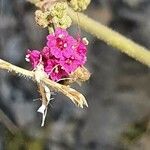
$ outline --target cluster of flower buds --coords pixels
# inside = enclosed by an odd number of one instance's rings
[[[35,19],[38,24],[44,28],[46,27],[50,27],[49,28],[53,26],[58,27],[64,28],[65,29],[69,27],[70,27],[71,23],[72,23],[71,19],[67,14],[68,5],[67,2],[58,2],[54,3],[51,3],[51,5],[48,5],[49,3],[42,6],[45,6],[44,9],[38,10],[35,12]]]
[[[91,0],[68,0],[68,4],[71,5],[69,6],[73,8],[71,9],[74,9],[76,11],[84,11],[87,7],[89,4]]]
[[[67,28],[71,26],[72,21],[68,14],[68,9],[69,5],[74,11],[82,11],[86,9],[90,2],[90,0],[66,0],[62,1],[54,0],[29,0],[36,4],[36,6],[40,8],[40,10],[37,10],[35,13],[35,19],[37,23],[38,24],[43,27],[43,28],[48,27],[50,32],[54,31],[52,29],[54,26],[55,28],[58,27],[66,29]]]
[[[36,50],[31,50],[33,51],[28,50],[26,57],[26,60],[32,64],[32,68],[35,69],[36,69],[38,65],[43,65],[44,71],[48,76],[50,79],[57,82],[61,80],[62,79],[69,77],[69,75],[73,73],[76,69],[84,65],[86,61],[87,46],[88,42],[85,37],[82,39],[78,37],[77,39],[76,39],[69,35],[67,31],[66,30],[61,28],[57,28],[54,33],[49,34],[47,37],[47,43],[45,47],[40,51]]]

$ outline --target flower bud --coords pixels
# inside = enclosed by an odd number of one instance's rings
[[[67,11],[68,7],[66,2],[58,2],[60,3],[55,3],[51,9],[50,8],[50,13],[52,17],[52,21],[56,27],[60,27],[65,29],[69,27],[70,27],[71,23],[72,23],[71,18],[67,15]]]
[[[89,4],[91,0],[70,0],[69,3],[70,6],[76,11],[82,11],[86,9]]]
[[[44,28],[48,26],[49,22],[48,20],[49,12],[42,12],[41,10],[37,10],[35,13],[35,19],[38,25],[39,25]]]

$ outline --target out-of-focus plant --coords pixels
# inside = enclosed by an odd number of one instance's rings
[[[49,32],[46,45],[44,46],[42,50],[27,50],[26,60],[31,63],[33,70],[29,71],[19,67],[13,65],[5,61],[0,59],[0,69],[3,69],[31,79],[37,83],[41,97],[42,104],[38,111],[43,114],[42,125],[43,127],[47,111],[48,104],[51,100],[51,91],[60,92],[68,97],[78,106],[82,108],[88,105],[84,96],[69,86],[75,82],[80,83],[89,79],[90,75],[89,71],[84,67],[86,60],[86,54],[88,42],[86,38],[81,38],[80,35],[75,39],[67,32],[67,28],[71,26],[72,21],[79,24],[79,26],[88,32],[94,35],[105,42],[109,45],[114,47],[120,51],[128,55],[149,67],[150,65],[150,52],[145,48],[137,44],[131,40],[103,25],[99,23],[88,17],[80,12],[86,9],[90,2],[90,0],[27,0],[32,3],[39,9],[35,11],[35,19],[38,25],[39,25],[43,28],[47,28]],[[79,16],[80,21],[77,20]]]

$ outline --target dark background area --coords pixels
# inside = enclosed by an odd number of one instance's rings
[[[30,149],[34,150],[122,150],[126,149],[135,150],[150,150],[150,137],[149,133],[150,123],[150,73],[149,68],[121,53],[92,36],[88,33],[81,31],[82,35],[87,37],[90,42],[88,50],[88,61],[86,65],[92,74],[90,80],[85,83],[80,87],[77,86],[77,89],[86,96],[89,106],[88,108],[82,109],[76,107],[65,97],[59,94],[54,95],[54,99],[49,107],[45,127],[40,128],[41,119],[41,115],[36,112],[40,105],[40,101],[34,101],[34,99],[39,98],[36,85],[32,82],[23,78],[15,76],[0,70],[0,150],[26,150]],[[27,69],[31,69],[29,65],[25,60],[25,53],[28,48],[35,49],[41,49],[45,43],[45,38],[48,33],[47,30],[41,28],[35,23],[34,16],[35,7],[24,0],[0,0],[0,58]],[[150,48],[150,0],[92,0],[91,4],[85,13],[97,20],[148,48]],[[15,129],[4,115],[3,113],[15,124],[19,131],[12,134],[9,130],[13,131]],[[71,33],[78,30],[78,26],[74,25],[70,29]]]

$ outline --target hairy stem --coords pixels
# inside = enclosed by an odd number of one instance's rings
[[[68,14],[72,19],[75,23],[79,24],[84,30],[92,34],[98,38],[99,39],[105,42],[109,45],[116,48],[117,49],[122,52],[133,58],[146,65],[149,67],[150,67],[150,51],[144,47],[136,43],[120,34],[105,26],[100,23],[95,21],[87,16],[81,13],[78,13],[78,15],[80,19],[80,22],[78,19],[76,12],[74,12],[70,7],[68,10]]]
[[[9,72],[13,72],[19,75],[34,79],[34,73],[31,71],[26,70],[24,69],[11,64],[12,63],[9,63],[1,59],[0,60],[0,69],[1,69],[5,70]]]
[[[68,86],[62,85],[51,80],[47,78],[42,78],[41,81],[43,83],[49,87],[49,88],[57,91],[60,92],[72,100],[72,102],[73,102],[80,107],[83,107],[83,105],[88,106],[87,102],[86,101],[84,96],[80,93],[72,88],[71,88]],[[9,63],[1,59],[0,60],[0,69],[8,71],[13,72],[21,76],[23,76],[30,79],[34,81],[36,81],[35,76],[35,72],[26,70],[26,69],[21,68],[11,64],[12,63]]]

